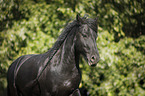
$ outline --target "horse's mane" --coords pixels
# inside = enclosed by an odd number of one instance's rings
[[[46,52],[47,57],[50,58],[53,56],[63,43],[67,37],[68,35],[75,26],[77,26],[77,24],[78,24],[76,20],[74,20],[74,21],[68,24],[61,33],[57,40],[54,44],[52,48],[48,50],[50,51]]]
[[[67,37],[68,35],[71,31],[77,24],[77,21],[75,19],[74,21],[68,24],[65,28],[60,35],[52,48],[54,50],[58,49]]]

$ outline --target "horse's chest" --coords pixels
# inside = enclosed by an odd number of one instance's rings
[[[53,83],[53,84],[51,92],[53,94],[55,94],[55,96],[66,96],[72,92],[74,90],[78,88],[80,81],[79,77],[77,78],[68,79],[58,82],[60,81]]]
[[[76,69],[78,68],[74,68],[69,70],[68,69],[58,70],[58,68],[53,69],[55,68],[52,69],[46,72],[48,74],[43,74],[43,75],[40,81],[41,91],[43,91],[45,93],[53,94],[53,96],[68,96],[66,95],[71,93],[71,92],[79,87],[79,84],[81,79],[80,72]]]
[[[41,85],[42,89],[44,89],[46,93],[54,94],[56,95],[53,96],[59,96],[57,95],[56,94],[66,94],[71,92],[79,87],[80,79],[81,81],[80,73],[76,71],[77,72],[75,72],[68,74],[58,74],[54,73],[56,74],[47,75],[47,77],[44,81],[44,77],[43,80],[41,82],[40,87]],[[66,95],[61,95],[64,96]]]
[[[73,88],[79,85],[81,78],[79,73],[77,72],[72,73],[74,74],[71,74],[67,75],[69,74],[65,75],[67,74],[63,75],[65,74],[53,76],[55,77],[52,79],[52,84],[60,88],[67,88],[65,89],[69,88]]]

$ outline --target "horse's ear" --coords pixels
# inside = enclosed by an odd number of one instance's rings
[[[98,18],[97,18],[94,19],[96,24],[98,22]]]
[[[83,19],[78,15],[80,14],[77,14],[76,19],[79,24],[83,24],[84,23]]]

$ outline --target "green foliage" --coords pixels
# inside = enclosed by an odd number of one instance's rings
[[[17,58],[22,55],[27,54],[36,54],[43,53],[50,49],[65,26],[66,24],[75,19],[76,14],[80,12],[81,16],[87,13],[91,18],[99,17],[99,22],[98,38],[97,43],[101,59],[97,66],[95,68],[91,68],[84,60],[81,62],[80,66],[82,70],[82,81],[81,86],[84,86],[90,92],[90,96],[103,95],[113,96],[120,95],[135,96],[139,95],[143,96],[145,93],[145,43],[145,38],[144,33],[145,29],[145,1],[141,0],[132,0],[134,1],[126,0],[108,0],[46,0],[1,0],[0,3],[0,66],[0,95],[6,87],[6,73],[11,63]]]

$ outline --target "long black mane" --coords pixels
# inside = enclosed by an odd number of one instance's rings
[[[74,27],[78,25],[77,21],[75,19],[73,22],[68,24],[62,32],[53,46],[50,50],[52,52],[54,50],[58,50],[65,40],[66,39],[68,35]]]
[[[46,52],[43,56],[47,57],[49,59],[48,64],[49,62],[53,57],[57,51],[58,51],[60,47],[66,39],[71,32],[72,32],[74,31],[70,31],[75,27],[76,28],[78,28],[74,26],[78,26],[78,24],[76,20],[74,20],[74,21],[68,24],[62,32],[55,43],[54,43],[53,47]]]

